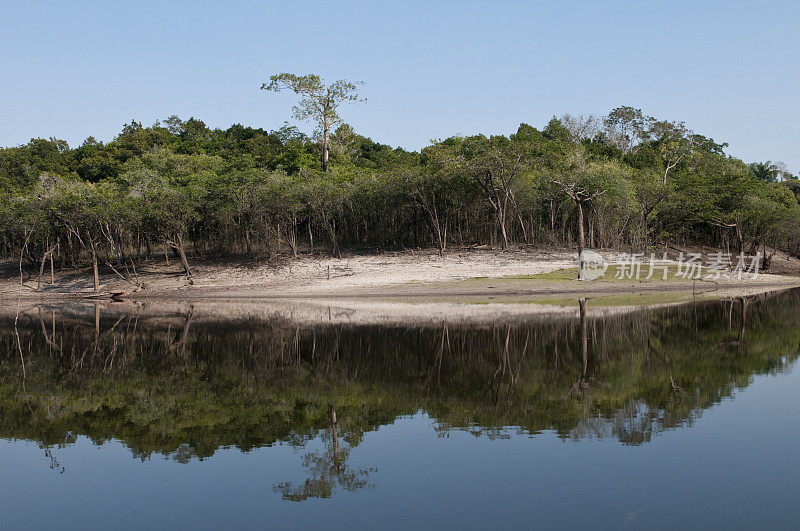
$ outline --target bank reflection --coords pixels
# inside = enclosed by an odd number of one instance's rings
[[[438,431],[464,430],[477,436],[500,437],[512,430],[535,434],[547,430],[567,439],[610,438],[629,445],[645,444],[662,431],[691,425],[710,407],[748,385],[754,375],[784,371],[796,360],[800,341],[800,293],[790,292],[622,313],[592,314],[590,300],[576,301],[576,317],[545,316],[526,322],[475,325],[361,326],[301,326],[282,319],[208,320],[190,307],[178,314],[162,315],[118,305],[81,304],[29,307],[3,323],[0,333],[0,438],[35,440],[48,451],[84,435],[96,443],[118,439],[140,460],[158,453],[180,462],[211,457],[221,447],[235,447],[243,451],[278,443],[297,447],[306,480],[276,483],[275,490],[289,501],[331,496],[336,490],[354,491],[371,487],[373,467],[351,467],[350,455],[370,431],[422,410],[435,420]]]

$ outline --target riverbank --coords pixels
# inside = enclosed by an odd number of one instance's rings
[[[105,273],[101,278],[101,299],[113,294],[129,303],[182,313],[189,307],[214,315],[271,314],[305,323],[322,322],[378,323],[415,320],[435,320],[479,322],[501,319],[526,318],[542,312],[569,314],[577,311],[577,298],[588,298],[590,311],[616,312],[636,307],[674,304],[703,299],[745,296],[800,286],[800,276],[761,273],[756,278],[721,278],[649,280],[605,278],[593,281],[570,280],[568,275],[552,274],[575,266],[575,253],[569,250],[518,250],[503,252],[464,249],[440,255],[430,251],[344,256],[340,258],[303,257],[276,265],[229,265],[212,262],[196,262],[192,279],[188,279],[175,264],[144,264],[137,273],[138,286]],[[45,284],[37,291],[37,278],[28,278],[20,285],[19,277],[6,276],[0,283],[0,298],[10,302],[18,300],[24,305],[94,298],[90,271],[59,272],[53,285]],[[771,263],[787,272],[800,266],[794,258],[776,256]],[[601,253],[611,263],[625,258],[618,252],[610,251]]]
[[[800,261],[782,256],[774,256],[769,274],[762,272],[752,279],[750,275],[697,279],[673,277],[666,281],[645,277],[616,279],[611,273],[596,281],[571,280],[571,275],[546,275],[576,266],[574,250],[517,250],[503,252],[465,249],[440,256],[432,251],[414,251],[365,255],[351,254],[340,258],[303,256],[277,264],[255,265],[221,263],[217,261],[198,261],[193,264],[193,277],[188,279],[178,264],[151,263],[140,266],[130,282],[108,272],[101,274],[101,293],[122,293],[126,299],[138,300],[153,299],[238,299],[340,297],[409,298],[495,296],[595,296],[626,293],[694,291],[800,285]],[[0,298],[46,299],[93,296],[91,272],[87,270],[57,272],[54,284],[49,284],[46,274],[39,291],[37,276],[25,275],[23,282],[6,267],[7,274],[0,282]],[[624,260],[626,255],[615,251],[602,251],[602,255],[610,264]]]

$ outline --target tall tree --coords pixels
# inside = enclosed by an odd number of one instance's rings
[[[609,139],[623,151],[623,155],[629,153],[638,143],[646,138],[646,125],[653,119],[643,115],[641,109],[637,109],[627,106],[622,106],[614,109],[604,118],[604,125]]]
[[[299,103],[293,107],[294,117],[299,120],[313,119],[320,128],[322,135],[322,171],[328,171],[328,166],[330,146],[330,133],[333,126],[342,121],[337,109],[341,104],[348,103],[365,102],[366,100],[359,97],[357,90],[364,83],[339,80],[327,85],[323,81],[318,75],[310,74],[303,76],[287,73],[283,73],[270,76],[270,82],[262,84],[261,89],[276,92],[287,89],[301,96]]]
[[[658,152],[664,165],[663,184],[666,185],[669,172],[677,166],[686,156],[691,154],[693,147],[693,133],[686,128],[683,122],[656,121],[651,124],[649,129],[649,133],[656,141],[658,145]]]
[[[579,143],[585,140],[594,140],[601,131],[602,127],[602,120],[594,115],[578,115],[564,114],[560,119],[561,124],[570,132],[573,142]]]

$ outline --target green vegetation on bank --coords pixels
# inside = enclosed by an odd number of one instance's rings
[[[646,260],[640,264],[625,263],[621,264],[616,263],[608,264],[606,269],[593,281],[606,282],[629,282],[636,283],[646,281],[650,282],[667,281],[694,281],[713,280],[723,274],[729,275],[729,272],[716,270],[705,266],[680,266],[676,264],[662,264],[650,265]],[[573,280],[577,278],[578,269],[573,267],[560,269],[550,272],[502,278],[556,281]]]
[[[631,293],[593,296],[586,298],[586,307],[591,308],[637,307],[656,306],[706,300],[715,298],[713,293],[709,294],[705,292],[696,293],[688,292],[658,292],[656,293]],[[565,297],[545,297],[531,300],[513,301],[521,303],[531,303],[565,307],[579,307],[577,299]]]
[[[0,149],[0,253],[38,266],[49,259],[67,267],[94,263],[122,271],[163,249],[171,249],[190,275],[190,261],[197,256],[250,256],[264,259],[318,250],[338,254],[341,249],[374,250],[407,247],[488,244],[504,248],[513,244],[572,245],[583,227],[587,247],[622,247],[647,251],[660,242],[698,243],[750,253],[767,245],[797,255],[800,251],[800,182],[772,163],[747,164],[724,153],[725,145],[691,131],[681,122],[656,120],[631,107],[618,107],[602,118],[562,116],[540,130],[524,123],[511,135],[453,137],[436,141],[419,152],[389,147],[358,134],[332,108],[320,114],[321,137],[308,137],[289,125],[272,131],[235,124],[227,129],[211,129],[199,119],[171,117],[148,128],[133,120],[108,144],[90,137],[75,148],[61,140],[37,138],[22,146]],[[281,74],[263,88],[313,89],[310,98],[338,96],[356,102],[355,84],[325,86],[317,77]],[[316,118],[304,98],[294,113],[299,118]]]

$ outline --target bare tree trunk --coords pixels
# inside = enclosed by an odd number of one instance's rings
[[[441,248],[442,254],[446,249],[447,241],[447,237],[448,223],[447,219],[445,218],[443,225],[442,234],[442,244]]]
[[[745,333],[746,326],[746,322],[747,308],[748,302],[745,297],[741,297],[740,302],[741,302],[740,319],[738,334],[738,347],[740,354],[743,350],[743,345]]]
[[[44,272],[44,269],[47,256],[47,252],[45,252],[42,257],[40,265],[39,273],[37,283],[37,291],[41,289],[41,279]]]
[[[433,235],[438,246],[438,252],[439,256],[442,256],[446,246],[446,226],[443,228],[435,203],[429,206],[425,201],[420,194],[417,199],[428,216],[428,220],[431,226]]]
[[[586,318],[586,299],[582,297],[579,301],[579,326],[580,336],[581,358],[581,370],[577,380],[572,386],[569,395],[576,396],[581,396],[588,387],[588,330]]]
[[[191,278],[192,274],[186,255],[182,238],[182,235],[179,231],[176,235],[177,247],[178,252],[183,266],[185,271],[186,275]]]
[[[676,167],[683,157],[683,155],[680,155],[674,163],[670,163],[669,159],[666,163],[665,172],[663,178],[663,185],[667,185],[667,180],[668,174],[670,170]]]
[[[123,231],[121,226],[117,226],[118,249],[117,262],[117,267],[120,268],[126,263],[127,263],[127,259],[125,249],[125,244]]]
[[[22,267],[24,254],[27,250],[28,242],[30,237],[33,233],[33,229],[30,232],[26,231],[27,233],[23,244],[20,251],[19,264],[20,284],[20,288],[22,288],[24,284],[23,265]]]
[[[95,243],[91,235],[87,234],[89,241],[90,250],[92,257],[93,279],[93,288],[94,292],[98,292],[100,287],[99,278],[97,253]]]
[[[581,201],[576,201],[576,203],[578,214],[578,240],[577,244],[578,248],[578,280],[585,280],[583,262],[584,238],[584,222],[583,205]]]
[[[323,172],[328,172],[329,152],[329,132],[330,126],[326,121],[324,124],[323,138],[322,153],[322,168]]]
[[[528,232],[522,216],[518,210],[517,212],[517,216],[520,227],[523,234],[523,239],[526,244],[531,244],[530,240],[528,236]]]
[[[181,357],[185,357],[186,349],[187,342],[189,337],[190,326],[192,321],[194,308],[191,306],[186,316],[184,322],[181,333],[176,346],[174,343],[173,348],[177,349],[178,353]]]
[[[297,221],[296,216],[293,216],[292,221],[292,227],[291,231],[289,235],[289,243],[293,254],[293,258],[297,258],[298,255],[297,250]]]
[[[509,245],[507,232],[506,225],[506,219],[507,209],[505,204],[504,204],[498,208],[498,220],[500,228],[502,239],[502,249],[505,250],[507,249]]]
[[[43,254],[41,259],[39,273],[37,283],[37,291],[41,289],[41,284],[45,266],[48,256],[50,261],[50,283],[53,284],[54,283],[53,260],[53,254],[56,248],[55,244],[51,246],[48,237],[47,244],[47,248]]]
[[[55,283],[54,278],[54,260],[53,256],[54,254],[54,250],[52,250],[49,254],[50,276],[50,284],[54,284]],[[54,249],[58,247],[58,239],[54,248]]]
[[[312,219],[310,215],[309,214],[308,223],[308,229],[310,248],[310,252],[313,257],[314,251],[314,245],[312,229]]]
[[[582,297],[579,301],[580,327],[581,331],[581,343],[582,365],[581,378],[585,383],[588,370],[588,338],[586,316],[586,299]]]
[[[737,241],[738,251],[741,253],[743,250],[743,234],[741,229],[741,225],[739,221],[739,216],[737,213],[735,216],[736,225],[735,226]]]
[[[100,307],[99,302],[95,302],[94,307],[94,312],[95,320],[94,325],[95,325],[94,329],[95,333],[95,349],[96,351],[100,336]]]
[[[437,239],[438,251],[439,256],[443,256],[445,245],[443,238],[442,229],[437,216],[432,221],[436,238]]]

